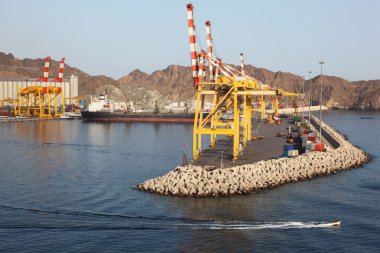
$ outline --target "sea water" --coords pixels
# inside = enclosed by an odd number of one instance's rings
[[[379,252],[380,248],[380,136],[380,113],[331,111],[323,113],[323,119],[348,137],[351,142],[359,146],[372,156],[372,161],[361,168],[303,182],[285,185],[278,188],[242,196],[203,199],[160,196],[135,190],[134,186],[140,182],[165,174],[182,162],[183,146],[191,158],[192,124],[111,123],[91,123],[79,120],[70,121],[54,120],[35,122],[1,123],[0,129],[0,252],[235,252]],[[342,220],[340,228],[325,227],[317,222],[335,220]]]

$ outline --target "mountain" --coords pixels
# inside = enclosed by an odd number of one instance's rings
[[[17,79],[38,78],[42,76],[45,59],[37,58],[39,59],[32,59],[26,58],[21,60],[16,58],[11,54],[7,54],[0,52],[0,79],[13,78]],[[124,97],[121,90],[118,81],[106,76],[92,76],[78,69],[65,64],[64,75],[66,77],[72,75],[78,76],[79,81],[78,88],[79,95],[87,95],[104,93],[105,87],[110,87],[120,89],[120,92],[114,92],[118,99],[123,99]],[[60,61],[51,60],[50,65],[50,71],[49,75],[51,78],[58,76],[58,72]]]
[[[109,96],[116,101],[133,101],[138,107],[153,108],[156,102],[161,106],[168,104],[171,101],[179,101],[190,100],[194,98],[195,92],[192,84],[191,71],[191,67],[187,67],[175,65],[170,65],[166,69],[154,71],[150,74],[145,73],[138,69],[135,70],[117,80],[111,78],[103,75],[99,76],[92,76],[76,68],[70,66],[66,64],[64,76],[75,75],[79,76],[79,95],[98,95],[102,93],[107,89]],[[309,80],[306,80],[300,76],[286,72],[273,72],[264,68],[257,68],[247,64],[246,69],[246,73],[271,86],[294,92],[302,92],[303,89],[309,98],[310,93],[314,104],[319,104],[320,84],[322,79],[323,99],[323,103],[330,107],[334,107],[350,109],[380,110],[380,80],[360,81],[351,82],[342,78],[333,76],[317,76]],[[0,79],[13,78],[36,78],[41,77],[45,59],[17,59],[11,54],[0,53]],[[50,67],[51,72],[50,76],[57,76],[59,62],[52,60]]]
[[[330,107],[345,109],[380,110],[380,80],[364,81],[351,82],[339,77],[323,75],[322,78],[320,75],[308,80],[306,80],[300,76],[286,72],[273,72],[264,68],[257,68],[250,65],[246,65],[245,70],[247,74],[272,87],[280,88],[292,92],[300,92],[304,91],[307,99],[311,96],[314,105],[319,103],[320,91],[320,84],[322,79],[322,103]],[[149,75],[149,74],[136,70],[118,80],[123,88],[140,87],[147,90],[151,89],[156,90],[165,98],[176,101],[194,97],[195,92],[192,87],[191,68],[175,65],[171,65],[165,69],[156,71]],[[232,66],[236,68],[240,70],[240,67]]]
[[[362,81],[352,82],[355,86],[353,108],[363,109],[370,110],[379,110],[380,106],[380,80],[372,80],[368,81]]]
[[[150,75],[139,70],[138,69],[133,71],[126,76],[123,77],[118,80],[122,87],[125,91],[138,89],[153,90],[157,91],[165,100],[180,101],[187,100],[195,95],[195,91],[192,84],[191,77],[191,67],[186,67],[175,65],[171,65],[163,70],[159,70],[155,71]]]

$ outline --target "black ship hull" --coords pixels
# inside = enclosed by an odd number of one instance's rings
[[[131,122],[164,122],[185,123],[190,123],[194,122],[195,113],[124,113],[118,112],[96,111],[98,112],[81,111],[82,118],[91,121],[107,121],[124,122],[122,121]]]

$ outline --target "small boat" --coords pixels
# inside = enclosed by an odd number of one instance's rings
[[[316,225],[319,225],[323,227],[339,227],[341,223],[341,221],[336,220],[338,221],[326,222],[321,222]]]
[[[68,115],[64,115],[60,116],[60,119],[68,119],[70,120],[74,119],[74,118]]]
[[[373,117],[369,116],[361,116],[360,119],[373,119]]]

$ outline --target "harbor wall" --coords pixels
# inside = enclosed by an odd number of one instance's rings
[[[331,144],[336,149],[330,149],[325,152],[311,152],[298,157],[274,159],[228,168],[208,170],[204,168],[196,166],[185,167],[179,166],[172,171],[163,176],[148,180],[137,185],[138,190],[165,195],[188,197],[208,197],[229,196],[237,194],[246,194],[252,192],[273,188],[288,183],[307,180],[320,176],[334,174],[341,171],[359,167],[369,161],[369,156],[360,149],[346,140],[344,136],[339,133],[333,128],[325,123],[323,123],[324,130],[322,134]],[[317,118],[313,117],[313,125],[319,126],[319,122]]]
[[[340,145],[340,143],[337,138],[336,138],[331,134],[327,131],[328,128],[325,129],[325,125],[323,121],[322,122],[322,130],[321,128],[322,137],[334,148],[338,148]],[[313,117],[310,118],[310,123],[315,129],[319,129],[319,121],[317,118]],[[336,132],[338,131],[334,129],[335,133]],[[332,128],[330,125],[329,128]]]

